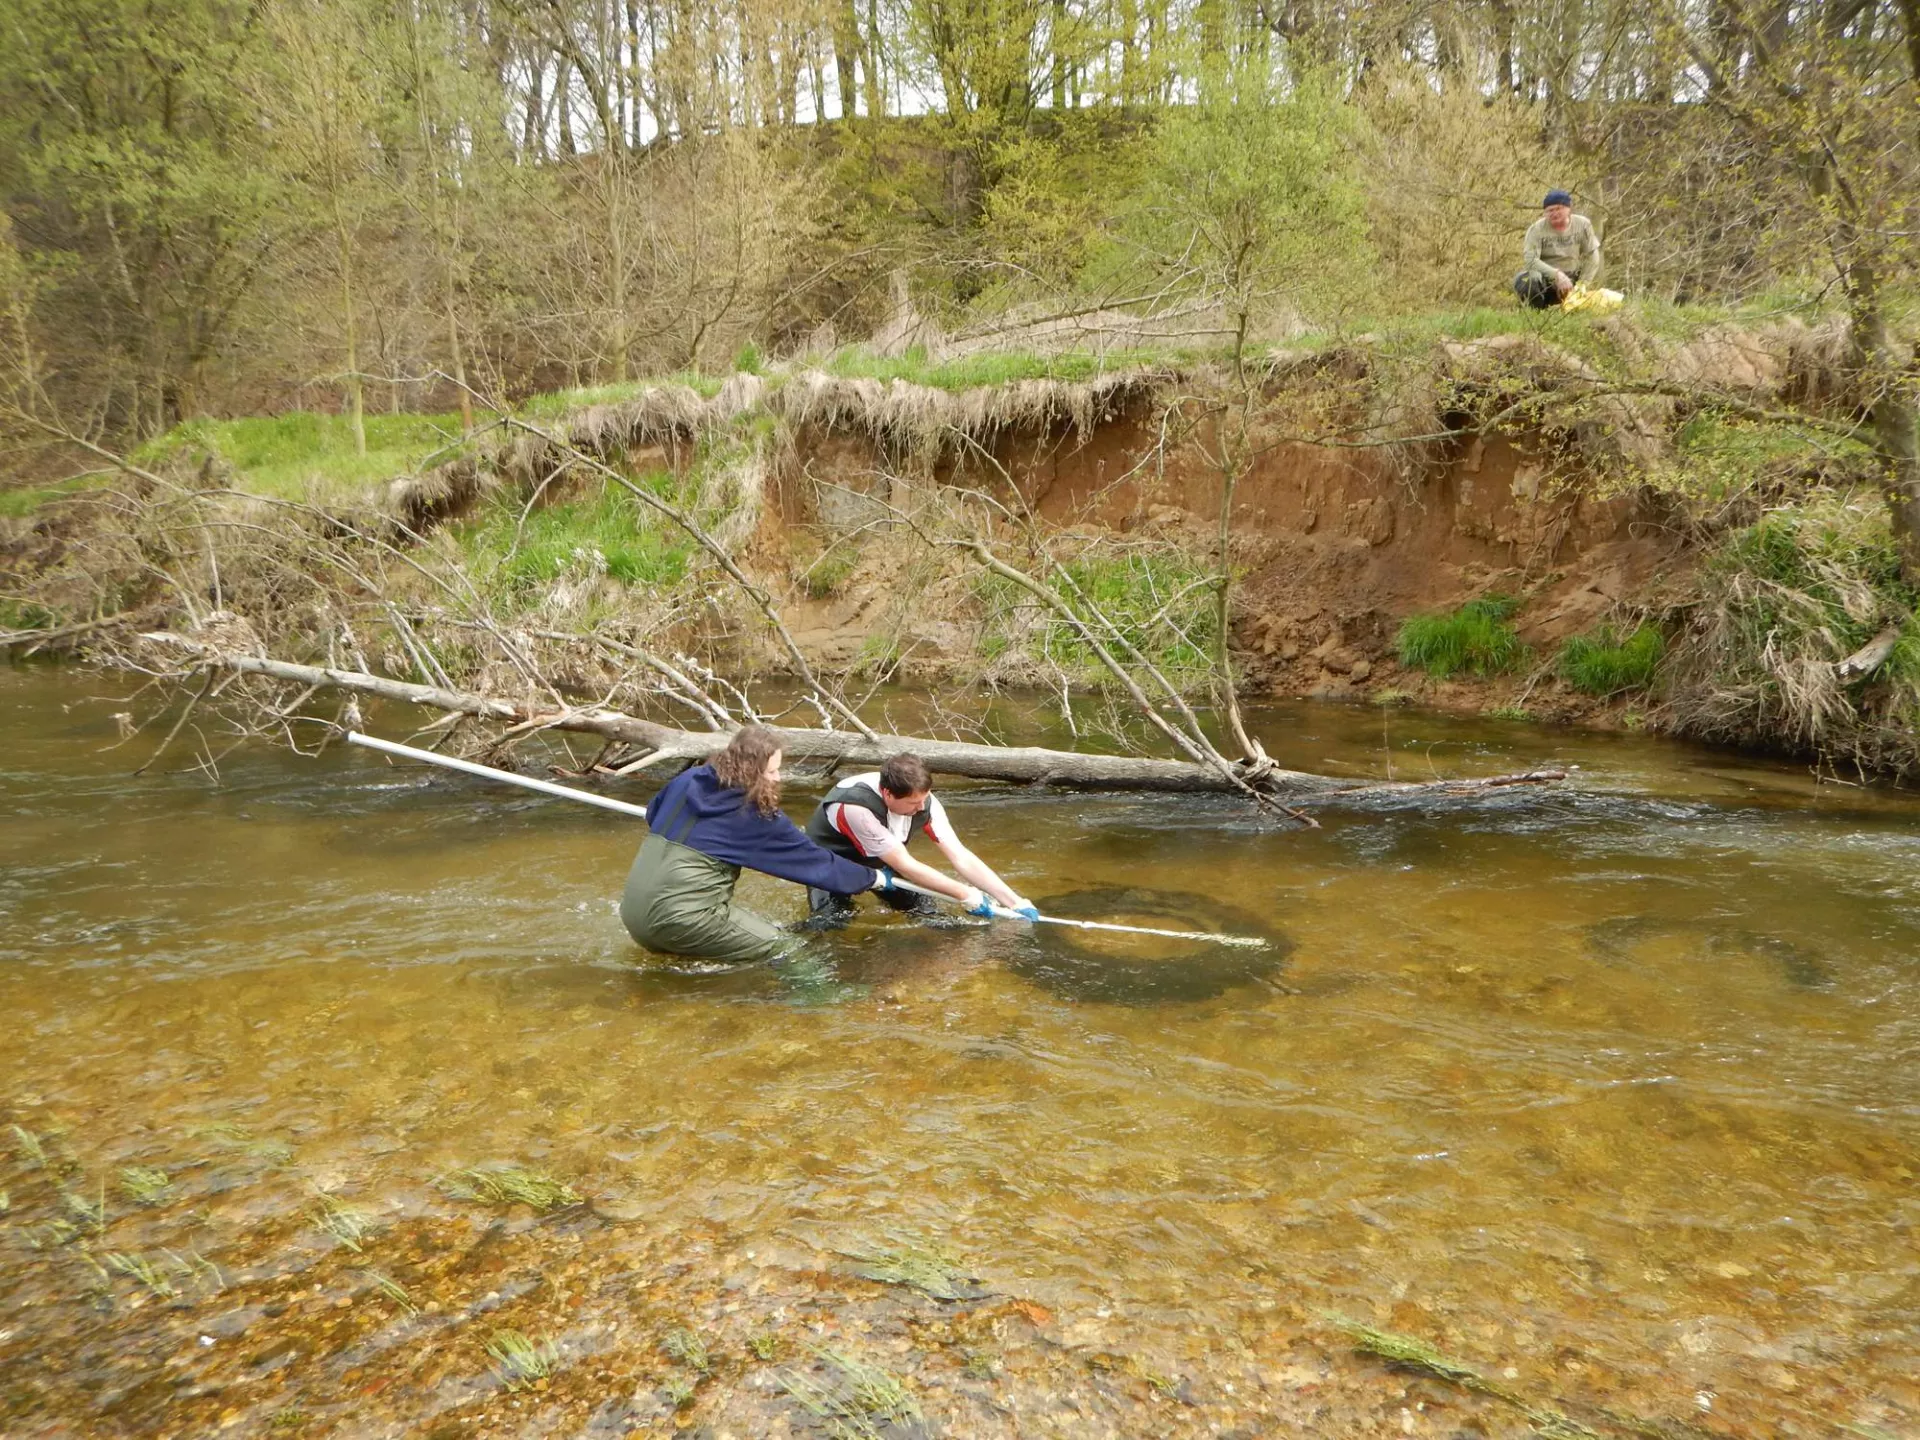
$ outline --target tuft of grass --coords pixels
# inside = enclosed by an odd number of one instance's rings
[[[1403,623],[1395,640],[1400,662],[1407,667],[1423,669],[1438,679],[1465,672],[1484,677],[1506,673],[1518,667],[1527,653],[1508,621],[1519,605],[1512,597],[1495,594],[1476,599],[1447,614],[1413,616]]]
[[[1679,733],[1708,740],[1799,748],[1840,763],[1899,775],[1920,768],[1920,592],[1901,577],[1898,549],[1880,496],[1865,490],[1847,495],[1824,493],[1773,512],[1724,538],[1696,573],[1697,594],[1689,599],[1690,624],[1660,672],[1670,698],[1663,715]],[[1842,676],[1836,664],[1861,650],[1890,627],[1899,627],[1893,649],[1869,675]]]
[[[925,1417],[906,1384],[883,1368],[829,1347],[819,1346],[810,1350],[821,1376],[792,1368],[779,1376],[782,1389],[815,1418],[824,1421],[829,1434],[863,1440],[879,1440],[884,1426],[917,1424]]]
[[[882,1283],[916,1289],[935,1299],[949,1301],[964,1298],[972,1292],[966,1284],[966,1276],[958,1261],[950,1255],[932,1247],[908,1246],[859,1256],[862,1263],[856,1272],[862,1276]]]
[[[164,1252],[175,1271],[190,1281],[196,1282],[212,1293],[218,1293],[225,1288],[226,1280],[218,1266],[204,1257],[198,1250],[190,1250],[185,1258],[171,1250]]]
[[[107,1223],[106,1184],[102,1181],[95,1197],[91,1199],[73,1190],[62,1189],[61,1194],[67,1209],[87,1228],[97,1233],[104,1231]]]
[[[750,1352],[758,1359],[764,1362],[771,1362],[777,1358],[781,1348],[781,1341],[777,1333],[769,1330],[756,1333],[748,1338],[747,1344]]]
[[[363,1252],[365,1240],[372,1228],[372,1218],[365,1210],[341,1201],[336,1197],[323,1191],[316,1191],[316,1202],[313,1212],[315,1226],[339,1244],[357,1254]]]
[[[809,597],[817,600],[826,598],[838,592],[858,569],[859,557],[854,548],[848,545],[836,545],[828,548],[805,569],[801,580]]]
[[[1642,624],[1623,640],[1611,626],[1604,626],[1592,635],[1570,637],[1563,645],[1555,662],[1560,674],[1576,689],[1595,696],[1608,697],[1632,690],[1647,689],[1667,649],[1663,634],[1651,624]]]
[[[704,1375],[712,1373],[712,1356],[705,1342],[700,1335],[688,1326],[678,1325],[669,1330],[661,1341],[661,1349],[672,1359]]]
[[[143,1206],[155,1205],[165,1198],[173,1184],[165,1171],[150,1167],[131,1166],[122,1169],[119,1176],[121,1189],[136,1203]]]
[[[518,1391],[550,1377],[559,1366],[558,1348],[550,1341],[536,1342],[520,1331],[509,1329],[495,1331],[485,1349],[491,1359],[493,1372],[509,1391]]]
[[[463,544],[475,568],[514,599],[522,599],[571,572],[601,573],[623,585],[673,586],[685,577],[693,554],[689,544],[658,529],[634,499],[618,487],[605,483],[592,499],[553,504],[532,510],[521,522],[522,500],[502,500],[488,507],[477,521],[461,528]],[[654,484],[668,483],[655,476]]]
[[[420,1314],[420,1308],[413,1300],[407,1289],[396,1280],[382,1272],[369,1269],[364,1272],[376,1291],[396,1303],[411,1317]]]
[[[1393,1364],[1498,1400],[1520,1410],[1543,1440],[1602,1440],[1598,1433],[1555,1409],[1534,1404],[1511,1389],[1489,1379],[1472,1366],[1448,1356],[1418,1337],[1380,1329],[1349,1318],[1335,1315],[1326,1318],[1349,1337],[1356,1349]]]
[[[1088,551],[1046,577],[1052,589],[1083,619],[1099,644],[1124,661],[1126,646],[1136,649],[1179,685],[1200,684],[1208,674],[1217,621],[1212,575],[1178,552],[1139,549],[1119,552]],[[983,614],[982,655],[991,660],[1017,651],[1093,684],[1105,684],[1106,674],[1092,647],[1075,626],[1020,587],[995,575],[981,577],[975,588]]]
[[[102,1257],[109,1270],[133,1279],[156,1299],[172,1299],[179,1293],[157,1266],[142,1256],[118,1252],[108,1252]]]
[[[457,1199],[475,1200],[488,1204],[506,1206],[523,1203],[538,1212],[544,1213],[583,1202],[583,1197],[570,1186],[544,1172],[515,1166],[496,1168],[469,1168],[446,1175],[437,1182],[445,1194]]]
[[[1482,713],[1486,718],[1504,721],[1521,722],[1531,721],[1534,717],[1532,711],[1519,704],[1503,704],[1486,709]]]
[[[194,1138],[209,1140],[221,1148],[274,1165],[286,1164],[293,1157],[293,1148],[283,1141],[255,1138],[245,1128],[229,1122],[217,1122],[212,1124],[191,1127],[187,1133]]]
[[[1394,1364],[1422,1372],[1442,1380],[1487,1393],[1491,1384],[1478,1370],[1465,1363],[1446,1356],[1431,1344],[1416,1337],[1384,1330],[1345,1317],[1334,1317],[1334,1322],[1353,1342],[1356,1349]]]
[[[15,1123],[10,1127],[14,1140],[15,1148],[23,1163],[33,1169],[47,1169],[49,1164],[49,1157],[43,1139],[35,1133]]]

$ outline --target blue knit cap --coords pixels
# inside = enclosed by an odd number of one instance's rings
[[[1549,190],[1542,204],[1544,208],[1558,204],[1571,207],[1573,202],[1570,193],[1562,189]]]

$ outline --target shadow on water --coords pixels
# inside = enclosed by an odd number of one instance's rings
[[[1201,894],[1109,885],[1050,897],[1039,901],[1043,913],[1063,918],[1257,938],[1266,942],[1260,948],[1146,935],[1126,935],[1039,924],[1010,962],[1009,969],[1064,998],[1133,1005],[1190,1002],[1211,999],[1235,987],[1270,978],[1282,970],[1293,944],[1284,936],[1272,931],[1254,914]]]
[[[1662,941],[1687,940],[1681,952],[1722,962],[1752,956],[1774,966],[1789,985],[1799,989],[1831,989],[1838,981],[1827,964],[1805,947],[1781,937],[1705,919],[1678,919],[1641,915],[1610,918],[1585,927],[1587,949],[1596,958],[1609,965],[1636,965],[1641,950]]]

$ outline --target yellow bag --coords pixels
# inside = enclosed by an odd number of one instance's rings
[[[1605,315],[1619,308],[1624,302],[1624,293],[1609,289],[1588,289],[1584,284],[1576,284],[1563,301],[1561,307],[1564,311],[1598,315]]]

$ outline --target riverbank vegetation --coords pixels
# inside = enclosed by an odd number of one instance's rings
[[[670,6],[420,7],[401,15],[350,0],[235,7],[222,0],[28,0],[0,76],[0,438],[9,458],[3,624],[31,644],[117,645],[132,628],[222,626],[279,656],[366,664],[438,683],[613,696],[649,663],[711,720],[714,676],[799,673],[831,712],[818,670],[1116,690],[1210,755],[1205,706],[1256,769],[1234,698],[1247,686],[1321,693],[1478,685],[1482,704],[1582,717],[1626,694],[1655,725],[1897,773],[1920,763],[1905,672],[1920,525],[1912,160],[1901,129],[1920,70],[1912,15],[1897,5],[1676,17],[1627,1],[1554,27],[1495,12],[1333,17],[1277,28],[1257,5],[1018,4],[960,17],[936,5],[721,7],[695,22]],[[1568,183],[1604,232],[1609,278],[1633,298],[1607,319],[1519,309],[1507,293],[1520,231],[1546,184]],[[1471,490],[1453,534],[1473,557],[1442,559],[1419,516]],[[1579,529],[1610,504],[1639,548]],[[1589,550],[1619,572],[1578,594]]]

